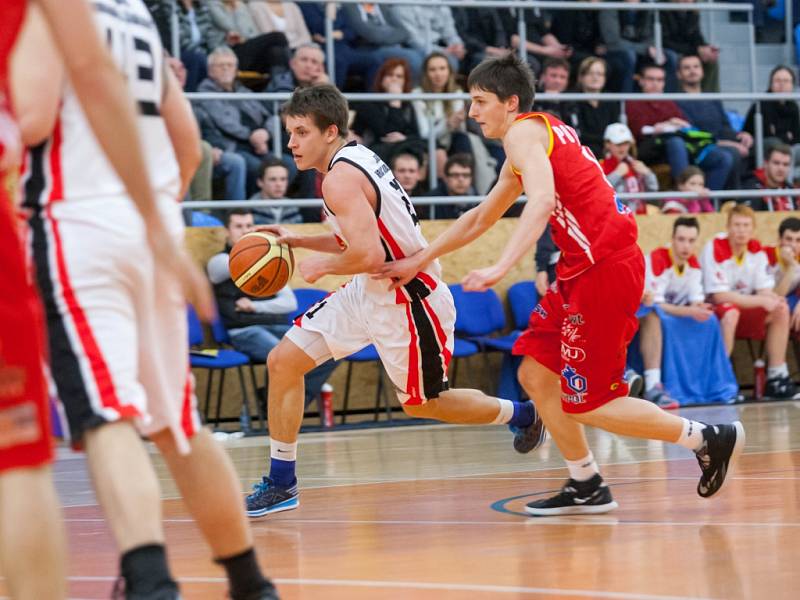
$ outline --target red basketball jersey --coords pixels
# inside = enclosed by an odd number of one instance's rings
[[[557,266],[558,279],[570,279],[580,274],[610,254],[636,244],[637,236],[637,226],[631,211],[618,200],[613,186],[608,182],[600,165],[590,149],[581,143],[575,130],[548,113],[531,112],[519,115],[516,121],[533,118],[541,118],[546,125],[549,135],[548,155],[552,168],[555,186],[555,208],[550,218],[553,240],[561,251],[561,257]]]

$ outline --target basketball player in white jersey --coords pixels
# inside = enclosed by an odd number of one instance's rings
[[[199,137],[190,109],[165,64],[157,30],[141,0],[97,0],[93,3],[96,34],[106,42],[138,105],[137,127],[147,164],[138,176],[155,190],[155,214],[146,221],[105,158],[45,33],[33,20],[22,64],[35,64],[41,80],[22,82],[16,99],[21,113],[27,115],[28,138],[47,137],[28,153],[23,181],[31,231],[30,246],[47,315],[52,380],[66,411],[74,445],[83,446],[98,497],[120,551],[125,598],[170,600],[180,596],[166,562],[158,480],[138,435],[148,435],[162,453],[185,500],[218,561],[227,571],[233,600],[277,599],[273,585],[262,575],[253,550],[253,542],[241,504],[241,488],[229,459],[206,431],[199,428],[188,362],[185,297],[174,274],[155,261],[164,242],[181,261],[183,228],[178,199],[199,161]],[[152,238],[151,225],[156,232],[167,230],[165,241]],[[210,304],[199,307],[207,314]]]
[[[440,278],[440,265],[434,261],[403,287],[388,293],[386,282],[372,280],[367,274],[386,261],[408,256],[427,246],[411,203],[387,165],[367,147],[347,142],[348,104],[336,87],[321,85],[297,90],[284,109],[290,140],[288,145],[300,170],[315,169],[325,174],[322,191],[327,219],[334,233],[314,236],[296,235],[279,225],[261,228],[277,234],[282,242],[320,252],[298,263],[303,278],[311,284],[326,274],[354,275],[353,279],[296,319],[294,326],[268,356],[269,379],[270,473],[246,500],[251,518],[298,507],[299,502],[295,472],[297,439],[303,412],[303,374],[331,358],[343,358],[373,343],[408,415],[453,423],[468,424],[507,423],[519,429],[514,443],[518,451],[528,452],[541,443],[545,434],[529,402],[517,403],[490,397],[477,390],[448,389],[447,368],[453,351],[455,310],[449,288]]]

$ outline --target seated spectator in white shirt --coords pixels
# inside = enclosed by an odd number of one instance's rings
[[[260,167],[257,182],[259,192],[251,196],[249,200],[287,200],[286,194],[289,183],[289,171],[285,164],[279,159],[272,157],[264,161]],[[303,223],[303,218],[298,207],[257,207],[251,209],[256,225],[277,224],[287,224]]]
[[[704,290],[714,305],[715,312],[720,319],[727,353],[731,355],[736,337],[751,337],[766,326],[767,379],[765,396],[769,398],[794,398],[797,389],[789,376],[786,359],[790,321],[789,309],[785,298],[774,292],[774,278],[770,271],[767,256],[758,240],[754,239],[755,213],[749,206],[737,205],[728,214],[727,233],[719,234],[705,245],[701,259],[704,281]]]
[[[788,217],[779,224],[779,238],[777,246],[765,246],[765,250],[776,282],[774,292],[780,296],[786,296],[791,310],[791,329],[795,332],[800,331],[800,305],[798,293],[800,286],[800,220],[796,217]]]
[[[701,322],[708,320],[713,314],[712,305],[705,303],[700,264],[694,254],[699,232],[699,225],[695,217],[680,217],[673,223],[673,233],[670,247],[659,247],[646,256],[646,281],[643,302],[646,306],[657,305],[667,314],[694,319]],[[644,397],[664,408],[677,408],[677,402],[672,399],[661,382],[661,373],[663,338],[661,321],[656,311],[650,311],[640,319],[640,348],[644,365],[645,389]]]

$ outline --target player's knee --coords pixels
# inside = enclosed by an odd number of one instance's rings
[[[287,369],[291,369],[291,362],[288,349],[285,344],[279,343],[268,353],[266,362],[270,377],[276,376]]]
[[[720,321],[723,328],[726,329],[735,329],[738,323],[740,315],[740,311],[736,309],[733,309],[726,311]]]

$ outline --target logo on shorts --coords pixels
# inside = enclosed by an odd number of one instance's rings
[[[583,362],[586,358],[586,354],[583,349],[570,346],[563,342],[561,342],[561,357],[563,361],[570,362]]]
[[[561,375],[568,389],[574,393],[570,394],[562,394],[562,400],[574,404],[580,404],[585,402],[585,398],[587,391],[588,383],[585,377],[581,375],[571,366],[567,364],[562,371]]]
[[[538,314],[543,319],[547,319],[548,315],[547,311],[543,308],[541,304],[537,304],[533,310],[533,313]]]
[[[616,208],[618,213],[624,215],[629,215],[633,213],[630,208],[624,204],[622,202],[615,194],[615,200]]]
[[[585,324],[583,317],[581,313],[575,313],[577,314],[568,315],[567,320],[573,325],[581,325]]]

